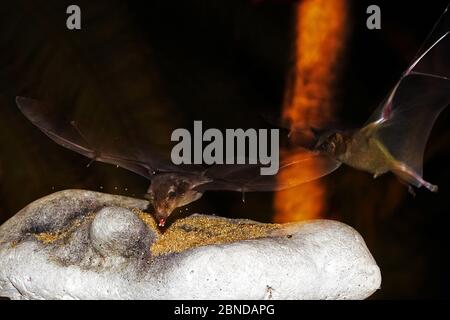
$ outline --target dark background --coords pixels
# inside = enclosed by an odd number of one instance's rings
[[[130,172],[99,162],[86,169],[87,159],[55,144],[29,123],[19,112],[14,103],[17,94],[56,102],[67,114],[83,123],[89,130],[105,136],[146,136],[158,151],[167,152],[170,132],[177,127],[191,127],[193,119],[203,120],[209,127],[259,127],[261,110],[278,112],[282,106],[287,75],[292,63],[296,1],[281,0],[227,1],[29,1],[3,1],[0,8],[0,166],[0,222],[4,221],[30,202],[55,191],[70,188],[81,188],[141,197],[148,186],[148,181]],[[448,227],[449,223],[450,133],[448,126],[450,111],[446,110],[439,118],[432,132],[425,155],[424,178],[440,187],[437,195],[420,189],[414,199],[390,173],[376,180],[367,174],[344,166],[324,180],[327,186],[327,213],[322,217],[340,220],[352,226],[362,234],[381,269],[383,278],[382,287],[372,298],[450,298],[449,251]],[[395,83],[444,9],[447,1],[412,2],[408,1],[359,1],[350,1],[349,34],[337,91],[336,112],[342,121],[354,127],[362,124]],[[254,193],[246,195],[246,203],[242,204],[240,194],[229,192],[207,192],[201,200],[188,207],[190,211],[270,221],[272,216],[272,194]],[[66,6],[77,3],[82,9],[82,30],[73,32],[65,28]],[[371,31],[366,28],[366,7],[377,3],[382,9],[382,30]],[[112,125],[116,122],[127,128],[126,132]]]

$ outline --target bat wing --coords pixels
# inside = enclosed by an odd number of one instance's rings
[[[260,171],[263,165],[253,165],[249,164],[241,165],[237,164],[233,165],[215,165],[206,170],[205,175],[212,181],[196,188],[200,191],[213,190],[226,190],[242,192],[263,191],[276,191],[294,187],[301,184],[320,178],[332,172],[338,168],[341,163],[321,154],[304,149],[297,149],[296,151],[281,155],[282,160],[280,164],[278,173],[274,175],[261,175]],[[282,175],[283,179],[279,179]]]
[[[450,47],[450,18],[449,5],[436,23],[422,46],[411,63],[395,86],[380,106],[373,113],[366,123],[367,124],[379,121],[384,121],[389,119],[393,110],[398,106],[398,100],[394,101],[395,97],[403,82],[411,75],[418,74],[427,75],[434,78],[448,78],[450,74],[450,63],[449,59]],[[417,93],[413,91],[413,95]]]
[[[261,175],[261,169],[263,165],[240,164],[214,165],[206,169],[200,166],[176,166],[155,156],[147,156],[152,153],[149,149],[137,148],[131,151],[129,141],[126,146],[107,148],[103,145],[94,143],[92,139],[87,138],[73,121],[68,120],[47,105],[33,99],[21,97],[17,97],[16,101],[19,108],[26,117],[45,134],[56,143],[75,152],[79,153],[93,160],[107,163],[119,166],[150,179],[155,172],[185,172],[203,174],[210,182],[200,185],[196,189],[200,191],[212,190],[249,191],[274,191],[293,187],[321,177],[330,173],[339,167],[340,163],[326,156],[305,149],[301,149],[281,155],[282,160],[277,175]],[[284,175],[289,178],[279,179],[279,175]]]
[[[370,117],[365,128],[373,129],[374,137],[378,139],[395,159],[405,164],[422,177],[423,154],[432,128],[440,112],[450,104],[450,70],[449,66],[450,50],[450,16],[447,8],[435,26],[416,58],[406,71],[380,107]]]
[[[393,107],[389,118],[378,125],[374,135],[388,150],[396,160],[400,161],[412,168],[416,173],[422,176],[423,157],[426,145],[432,128],[439,114],[444,108],[450,104],[450,80],[426,75],[416,74],[411,74],[404,78],[398,87],[392,102]]]
[[[133,148],[128,141],[126,144],[120,144],[120,147],[113,148],[98,144],[85,136],[74,121],[69,120],[49,106],[33,99],[22,97],[17,97],[16,102],[21,112],[36,126],[51,139],[58,144],[66,148],[83,155],[93,160],[107,163],[122,167],[146,178],[150,179],[154,171],[160,171],[169,170],[168,165],[164,161],[153,157],[151,158],[146,154],[139,153],[141,149]],[[105,150],[110,149],[115,151]]]

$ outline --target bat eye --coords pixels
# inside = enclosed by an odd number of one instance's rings
[[[173,198],[176,196],[176,192],[174,190],[170,190],[167,195],[168,195],[168,197],[172,199]]]
[[[330,145],[330,149],[333,153],[336,148],[336,146],[335,142],[331,142]]]

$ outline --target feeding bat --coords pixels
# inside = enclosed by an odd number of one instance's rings
[[[154,215],[159,226],[163,226],[174,209],[188,204],[200,198],[206,190],[228,190],[242,192],[282,190],[309,181],[316,179],[334,170],[341,164],[337,161],[331,160],[327,156],[301,149],[293,153],[295,157],[283,156],[284,160],[280,164],[278,174],[283,173],[289,168],[297,165],[300,169],[296,170],[299,174],[279,182],[276,175],[260,175],[261,165],[243,164],[221,164],[209,166],[193,165],[175,165],[168,159],[148,146],[140,145],[134,141],[126,141],[127,146],[136,145],[131,152],[129,148],[108,148],[100,141],[96,141],[86,135],[85,131],[81,130],[76,122],[67,119],[50,106],[33,99],[21,97],[17,97],[16,102],[20,110],[31,122],[56,143],[93,160],[116,165],[131,171],[151,180],[146,196],[151,202],[154,208]],[[320,170],[300,170],[311,166],[320,167]]]
[[[422,177],[423,156],[426,144],[435,121],[442,110],[450,104],[450,70],[449,66],[450,58],[450,15],[447,8],[436,24],[422,47],[411,64],[406,70],[382,104],[375,111],[363,127],[357,130],[349,131],[330,130],[319,136],[313,149],[322,154],[328,155],[330,159],[339,161],[353,167],[373,174],[375,178],[389,171],[394,173],[399,179],[407,184],[410,192],[414,194],[412,186],[418,187],[424,187],[431,191],[436,192],[438,187],[426,181]]]

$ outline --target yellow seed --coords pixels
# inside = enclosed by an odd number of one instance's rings
[[[279,225],[269,224],[262,224],[244,221],[240,222],[234,222],[224,218],[209,217],[201,216],[192,216],[183,219],[179,219],[171,225],[151,247],[151,252],[153,256],[176,253],[201,246],[223,244],[244,240],[250,240],[270,236],[273,231],[279,228]]]
[[[131,210],[144,222],[146,226],[154,232],[156,236],[156,240],[149,249],[153,256],[158,256],[172,253],[176,253],[202,246],[210,245],[225,244],[245,240],[249,240],[267,237],[275,234],[275,231],[280,230],[280,225],[274,224],[265,224],[249,221],[235,221],[223,218],[212,216],[190,216],[176,221],[162,234],[155,221],[151,215],[138,209]],[[44,232],[33,235],[40,241],[45,244],[52,244],[59,240],[66,240],[81,225],[85,223],[90,223],[95,217],[94,212],[90,214],[74,221],[66,228],[52,232]]]

